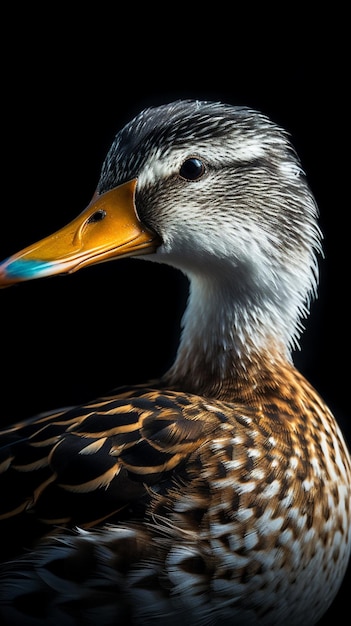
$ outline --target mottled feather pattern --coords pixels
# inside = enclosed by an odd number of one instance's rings
[[[128,619],[139,612],[132,599],[144,597],[140,590],[145,586],[151,602],[156,602],[150,581],[157,577],[158,594],[169,596],[169,586],[173,586],[172,599],[186,623],[202,623],[192,611],[193,604],[204,603],[203,612],[214,612],[230,624],[234,613],[233,602],[225,609],[225,596],[235,598],[235,588],[240,598],[241,611],[252,612],[251,590],[265,593],[271,576],[267,550],[276,566],[276,595],[289,598],[288,580],[317,565],[327,578],[331,558],[336,564],[340,556],[335,524],[347,534],[346,518],[335,521],[335,512],[342,504],[350,517],[351,492],[336,486],[344,480],[343,467],[335,467],[336,476],[330,475],[331,462],[343,454],[337,428],[332,418],[326,430],[326,417],[321,400],[293,369],[285,371],[286,399],[273,393],[253,406],[210,400],[174,391],[165,391],[139,386],[79,407],[44,416],[17,430],[21,442],[10,451],[12,472],[31,472],[33,499],[26,498],[25,505],[47,523],[88,528],[102,521],[123,524],[126,514],[135,521],[129,528],[121,526],[59,538],[42,545],[35,560],[37,594],[51,594],[52,576],[63,586],[68,567],[83,555],[95,564],[91,572],[88,563],[82,580],[77,581],[77,597],[70,600],[73,608],[87,601],[121,621],[121,595],[127,594],[122,603]],[[104,553],[104,566],[111,570],[107,578],[96,583],[100,550]],[[26,561],[21,564],[19,598],[26,594]],[[133,554],[123,570],[120,543]],[[295,387],[299,388],[303,414],[296,410]],[[270,611],[260,617],[259,605],[257,609],[261,623],[270,624]],[[327,482],[336,484],[329,497],[324,495]],[[147,559],[144,575],[135,571]],[[271,611],[275,614],[277,602],[273,595]],[[37,475],[33,468],[33,453],[38,465]],[[61,581],[59,562],[65,563]],[[309,595],[313,612],[313,588]],[[142,531],[140,516],[147,521]],[[91,518],[96,511],[102,519]],[[111,596],[106,608],[106,596],[109,592]],[[311,427],[316,436],[309,437]]]

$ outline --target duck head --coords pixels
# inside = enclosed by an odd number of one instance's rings
[[[316,257],[321,248],[321,235],[317,222],[318,210],[297,156],[286,133],[264,115],[249,108],[218,103],[193,101],[177,101],[142,111],[117,134],[103,164],[97,190],[89,206],[66,227],[4,261],[0,266],[0,287],[55,274],[73,272],[89,265],[121,257],[134,256],[170,264],[184,272],[190,278],[191,288],[190,304],[197,302],[197,310],[191,331],[196,334],[199,321],[205,317],[207,321],[216,315],[218,302],[222,303],[221,315],[229,336],[239,314],[258,330],[269,326],[271,336],[278,331],[286,344],[293,344],[299,333],[300,317],[306,314],[311,295],[315,293],[318,274]]]

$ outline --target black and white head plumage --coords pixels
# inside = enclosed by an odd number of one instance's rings
[[[241,354],[242,344],[248,344],[247,336],[241,340],[243,318],[247,323],[247,335],[255,337],[255,348],[261,350],[269,335],[276,336],[288,354],[297,344],[302,327],[301,319],[307,315],[311,299],[315,294],[318,278],[317,256],[321,249],[321,234],[317,224],[318,209],[300,162],[287,133],[263,114],[247,107],[200,101],[178,101],[142,111],[118,133],[104,162],[98,189],[102,193],[132,178],[137,178],[136,208],[141,220],[160,235],[163,243],[149,259],[171,264],[181,270],[190,278],[191,288],[189,305],[185,320],[195,320],[190,331],[193,339],[204,316],[209,319],[217,312],[197,310],[195,302],[206,302],[206,293],[219,290],[223,302],[223,294],[228,293],[228,312],[225,306],[221,312],[224,328],[222,337],[215,339],[224,346],[234,341],[236,351]],[[187,180],[181,175],[183,163],[192,158],[199,160],[204,166],[204,173],[195,180]]]

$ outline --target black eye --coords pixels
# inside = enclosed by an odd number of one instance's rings
[[[180,176],[185,179],[193,181],[199,179],[205,172],[205,166],[203,162],[197,158],[193,157],[185,160],[182,165],[180,169]]]

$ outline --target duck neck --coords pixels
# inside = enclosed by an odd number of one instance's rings
[[[182,320],[182,333],[179,347],[174,364],[164,376],[164,382],[175,388],[194,393],[222,399],[247,400],[254,389],[256,395],[273,369],[291,362],[290,353],[281,321],[281,311],[275,310],[273,304],[264,306],[257,297],[257,290],[253,299],[246,293],[235,292],[227,285],[191,278],[188,304]]]

